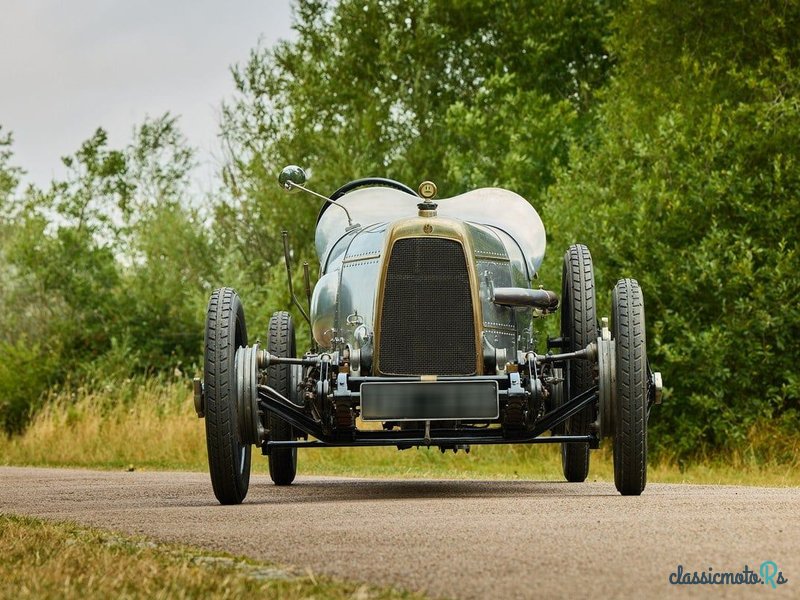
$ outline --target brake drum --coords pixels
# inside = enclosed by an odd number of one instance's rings
[[[615,341],[611,339],[607,318],[604,318],[600,336],[597,341],[598,353],[598,384],[599,406],[599,421],[601,437],[613,437],[615,420],[614,409],[616,398],[616,358]]]
[[[260,347],[256,344],[251,347],[241,347],[237,350],[236,355],[237,413],[241,442],[246,443],[260,445],[262,441],[264,430],[259,417],[258,404],[258,386],[259,380],[257,355]]]

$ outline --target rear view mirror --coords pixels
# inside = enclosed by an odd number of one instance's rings
[[[280,185],[287,191],[294,191],[299,186],[303,186],[308,179],[305,171],[301,167],[294,165],[288,165],[281,170],[278,179]]]

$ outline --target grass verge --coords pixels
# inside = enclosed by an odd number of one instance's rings
[[[123,469],[174,469],[202,471],[207,470],[204,423],[194,415],[189,387],[185,382],[165,382],[150,380],[128,380],[121,385],[99,390],[80,389],[51,398],[22,435],[0,439],[0,459],[4,464]],[[559,447],[552,445],[473,446],[471,454],[441,454],[438,449],[411,449],[400,452],[393,448],[337,448],[300,450],[299,473],[370,477],[488,478],[562,480]],[[757,462],[754,453],[743,453],[680,465],[668,460],[649,465],[649,481],[667,482],[785,486],[800,486],[800,442],[796,442],[791,462]],[[613,481],[613,466],[608,441],[601,450],[592,453],[589,480]],[[266,472],[267,461],[254,459],[254,470]]]
[[[163,544],[74,525],[0,514],[0,548],[3,558],[0,562],[0,598],[77,598],[83,599],[130,598],[242,598],[246,597],[292,599],[308,598],[353,599],[410,599],[422,596],[390,588],[377,588],[294,571],[244,558],[173,544]]]

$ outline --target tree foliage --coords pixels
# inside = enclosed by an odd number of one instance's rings
[[[542,213],[550,235],[542,282],[558,289],[561,251],[576,240],[590,245],[600,287],[609,291],[618,277],[638,277],[646,295],[650,360],[664,374],[669,395],[652,416],[651,446],[665,454],[688,456],[750,445],[755,430],[794,432],[800,423],[797,337],[799,333],[800,123],[800,4],[797,0],[717,3],[688,0],[575,1],[417,0],[297,0],[293,40],[258,48],[231,70],[234,92],[223,104],[220,132],[225,156],[219,189],[213,199],[187,199],[193,156],[170,115],[140,124],[128,146],[114,150],[100,129],[65,161],[70,174],[46,190],[18,189],[20,170],[12,166],[9,135],[0,134],[0,271],[6,284],[0,292],[0,351],[11,359],[0,365],[2,420],[8,430],[22,425],[31,398],[74,373],[86,378],[101,373],[170,369],[196,361],[200,353],[203,312],[210,289],[233,284],[244,296],[251,338],[263,333],[270,312],[288,307],[281,230],[292,233],[296,281],[302,259],[315,264],[312,246],[318,205],[306,196],[285,194],[275,182],[283,165],[297,163],[311,170],[313,188],[327,194],[349,180],[376,174],[413,184],[433,178],[445,197],[484,185],[500,185],[524,194]]]
[[[73,155],[63,158],[69,174],[43,191],[30,187],[20,195],[9,189],[2,247],[2,267],[10,282],[0,290],[0,347],[5,363],[0,375],[0,414],[6,430],[19,430],[47,387],[71,380],[95,380],[194,365],[202,345],[204,300],[216,277],[217,266],[205,227],[184,200],[193,159],[173,117],[168,115],[146,121],[135,130],[132,143],[121,149],[109,148],[106,132],[99,128]],[[15,172],[2,163],[3,181],[15,182]]]
[[[601,274],[599,281],[608,289],[617,277],[638,276],[646,293],[651,361],[664,372],[670,396],[654,416],[652,441],[660,448],[678,455],[743,446],[753,427],[777,422],[789,433],[798,423],[797,337],[800,332],[798,231],[800,227],[800,49],[795,38],[800,26],[800,8],[796,2],[706,4],[687,2],[635,2],[617,16],[612,46],[620,65],[612,83],[603,91],[596,138],[574,145],[569,168],[562,171],[550,194],[548,212],[554,225],[590,243]]]

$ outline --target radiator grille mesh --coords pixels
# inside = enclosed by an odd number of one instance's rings
[[[475,338],[472,297],[465,255],[461,244],[453,240],[437,238],[409,238],[396,241],[391,249],[383,299],[380,335],[380,371],[387,375],[470,375],[476,372]]]

